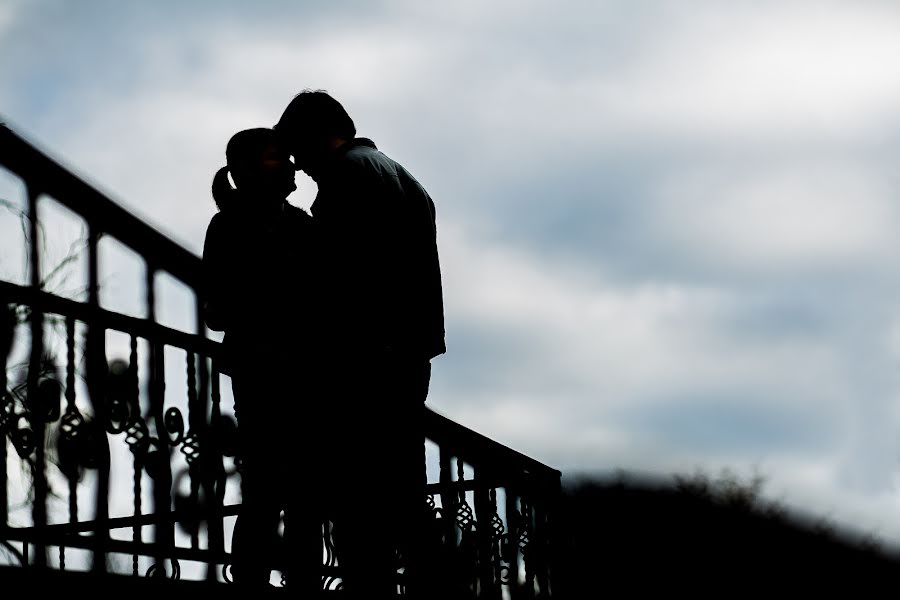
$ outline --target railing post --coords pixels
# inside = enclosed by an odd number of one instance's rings
[[[29,235],[29,286],[0,282],[0,288],[10,294],[5,298],[30,307],[31,347],[26,399],[31,438],[20,427],[12,445],[27,457],[34,473],[33,531],[24,533],[24,565],[47,566],[47,542],[61,546],[60,567],[65,568],[62,543],[93,549],[93,570],[105,572],[108,552],[131,555],[133,573],[138,573],[138,555],[157,555],[156,574],[165,574],[164,561],[170,561],[176,577],[179,559],[207,561],[207,579],[217,579],[217,565],[224,551],[223,501],[227,476],[222,455],[224,431],[220,409],[218,354],[206,340],[202,298],[196,298],[196,335],[174,332],[155,323],[155,273],[162,268],[200,294],[202,261],[148,226],[1,126],[0,162],[26,182]],[[446,562],[460,569],[452,586],[461,583],[484,596],[500,597],[507,582],[511,596],[545,596],[564,589],[555,563],[558,474],[553,488],[550,468],[426,409],[426,434],[440,446],[440,483],[427,488],[441,495]],[[41,231],[38,212],[39,197],[31,182],[85,219],[89,230],[88,302],[74,302],[41,292]],[[69,524],[47,525],[49,492],[43,443],[49,414],[41,396],[46,367],[43,327],[49,313],[66,316],[66,413],[60,430],[73,452],[59,454],[69,482]],[[119,433],[120,397],[114,395],[106,357],[106,328],[131,334],[130,378],[133,389],[129,443],[134,451],[134,516],[109,519],[110,468],[109,433]],[[135,319],[100,309],[98,240],[101,234],[114,236],[146,260],[146,319]],[[172,450],[181,444],[191,466],[191,507],[196,507],[200,493],[205,491],[209,554],[200,551],[197,533],[192,537],[192,549],[175,547],[175,522],[172,516]],[[179,410],[165,407],[165,347],[182,347],[188,355],[188,438],[184,438],[184,423]],[[86,325],[86,379],[94,420],[88,427],[75,405],[75,320]],[[77,474],[80,468],[97,468],[95,521],[78,528]],[[148,340],[149,419],[156,422],[152,437],[144,421],[137,375],[137,337]],[[0,460],[4,465],[0,488],[0,528],[9,518],[6,463],[8,448],[5,434],[0,442]],[[497,509],[497,484],[506,488],[507,544],[497,547],[502,530]],[[143,468],[152,477],[154,512],[165,515],[148,515],[141,502]],[[132,542],[111,539],[109,527],[132,527]],[[46,534],[94,530],[96,535],[61,538],[41,537],[44,525]],[[154,524],[154,545],[142,544],[142,528]],[[335,566],[330,527],[325,531],[329,567]],[[474,481],[465,481],[464,462],[479,469]],[[524,586],[518,586],[520,556],[526,572]],[[14,405],[13,410],[11,427],[18,427],[20,414]],[[6,369],[0,376],[0,394],[6,393]],[[467,499],[467,490],[474,490],[474,515]],[[507,560],[510,572],[506,577],[501,570]],[[459,481],[452,481],[455,465]]]
[[[452,491],[452,484],[453,470],[452,457],[449,450],[442,444],[439,448],[439,480],[441,487],[442,522],[444,529],[444,541],[448,556],[452,556],[457,546],[457,537],[456,514],[457,508],[456,493]]]
[[[150,412],[154,420],[156,439],[156,448],[148,448],[148,465],[153,483],[154,513],[171,511],[171,496],[172,478],[170,461],[171,456],[164,412],[165,388],[165,372],[164,345],[154,340],[149,340],[149,356],[148,381],[150,405]],[[154,527],[154,543],[158,548],[156,558],[155,571],[157,575],[164,576],[165,549],[171,548],[174,544],[174,524],[158,523]],[[145,284],[147,320],[156,321],[155,309],[156,305],[155,284],[156,266],[148,261],[146,265],[146,274]]]
[[[129,401],[129,426],[134,427],[133,432],[135,442],[132,447],[133,463],[133,483],[134,516],[137,520],[142,514],[142,498],[143,454],[142,445],[147,440],[138,438],[141,434],[142,418],[140,400],[140,391],[138,371],[138,338],[132,334],[130,341],[129,364],[128,368],[130,392]],[[142,543],[142,528],[139,524],[135,524],[132,529],[132,542],[136,545]],[[132,557],[132,576],[139,577],[139,557],[136,552]],[[133,430],[129,430],[130,435]]]
[[[517,494],[514,487],[507,485],[505,489],[505,508],[507,524],[506,541],[506,560],[508,567],[507,578],[511,600],[515,600],[521,596],[519,586],[519,548],[518,537],[519,533],[518,522]]]
[[[8,477],[7,471],[8,459],[8,444],[6,431],[0,429],[0,467],[0,505],[0,528],[8,526]],[[4,411],[7,400],[6,388],[7,390],[6,366],[5,359],[2,372],[0,372],[0,411]]]
[[[477,526],[476,533],[478,562],[477,575],[479,585],[478,596],[486,598],[499,598],[499,589],[495,587],[493,573],[492,522],[495,511],[490,502],[489,490],[484,483],[488,479],[484,469],[477,468],[473,478],[476,483],[481,479],[482,483],[476,486],[474,493],[475,514]]]
[[[204,489],[207,500],[209,515],[207,526],[208,547],[212,554],[224,553],[224,527],[222,513],[226,481],[224,470],[221,439],[221,415],[219,381],[219,370],[214,358],[211,371],[210,422],[207,437],[206,451],[201,457],[201,464],[203,471]],[[207,565],[206,580],[217,581],[217,562],[211,559]]]
[[[90,404],[94,413],[93,432],[97,455],[96,520],[101,521],[109,519],[109,492],[110,456],[107,429],[110,423],[106,408],[108,369],[106,354],[105,329],[94,321],[99,307],[99,253],[98,244],[101,233],[96,227],[89,225],[88,254],[88,303],[91,310],[87,334],[87,380]],[[106,546],[109,539],[109,531],[102,528],[95,533],[97,544],[93,557],[92,570],[97,573],[106,573]]]
[[[185,455],[188,465],[189,484],[190,488],[188,506],[188,511],[198,511],[199,507],[200,476],[199,469],[200,465],[196,454],[188,453],[199,449],[201,459],[203,451],[199,444],[205,436],[201,436],[202,423],[205,419],[204,410],[198,406],[198,398],[196,384],[196,361],[200,358],[193,352],[187,350],[186,355],[188,407],[188,432],[182,447],[182,451]],[[190,530],[192,548],[199,549],[199,522],[191,518],[188,523]]]
[[[78,427],[75,385],[75,349],[76,345],[75,334],[75,318],[67,315],[66,322],[66,353],[65,376],[65,390],[66,408],[60,428],[60,433],[66,449],[66,455],[61,462],[63,472],[68,482],[68,501],[69,523],[78,523],[78,497],[77,493],[78,477],[78,467],[75,462],[76,458],[72,456],[71,437]],[[61,547],[60,552],[61,568],[64,557],[63,550]],[[81,435],[85,435],[82,427]]]
[[[35,436],[35,458],[31,468],[34,491],[34,498],[32,506],[32,515],[34,527],[40,531],[47,523],[47,494],[45,444],[45,420],[40,408],[38,387],[43,364],[43,314],[32,307],[30,318],[31,347],[26,386],[27,399],[31,406],[30,414],[32,421],[31,426]],[[38,192],[33,186],[27,185],[29,231],[30,235],[30,284],[33,291],[36,295],[41,287],[40,252],[39,247]],[[42,541],[37,540],[34,549],[34,564],[39,568],[47,567],[47,555],[46,548]]]
[[[0,371],[0,465],[3,465],[0,469],[0,528],[8,526],[8,482],[7,465],[8,451],[7,432],[2,423],[9,427],[8,416],[4,413],[12,399],[7,393],[7,386],[8,382],[6,368],[7,359],[15,337],[16,319],[15,314],[10,310],[5,298],[0,297],[0,339],[2,339],[2,347],[0,347],[0,356],[3,360],[3,367]]]
[[[523,559],[525,574],[525,585],[524,592],[526,597],[531,598],[535,597],[534,585],[535,579],[535,571],[534,540],[535,534],[534,529],[531,493],[527,494],[523,494],[520,498],[522,523],[522,532],[520,535],[520,543]],[[531,492],[530,485],[528,491]]]
[[[191,426],[198,438],[200,455],[192,471],[192,488],[202,489],[204,493],[206,511],[212,511],[216,505],[214,489],[215,483],[215,459],[214,452],[218,455],[217,449],[212,442],[212,412],[210,389],[210,377],[208,359],[203,353],[196,353],[196,375],[197,379],[196,396],[196,406],[191,408]],[[202,298],[199,293],[195,293],[194,299],[196,310],[196,330],[199,337],[206,338],[206,329]],[[214,528],[212,521],[218,517],[210,516],[206,522],[207,546],[211,549]],[[217,579],[215,563],[211,562],[207,568],[206,579],[212,581]],[[194,482],[194,472],[198,478]]]
[[[535,481],[534,485],[532,510],[534,526],[534,534],[531,544],[531,554],[534,567],[534,575],[538,588],[538,598],[549,598],[549,529],[546,522],[547,514],[547,503],[549,499],[549,491],[545,481]]]
[[[164,412],[165,373],[164,349],[163,345],[153,341],[150,350],[152,366],[150,370],[151,410],[154,418],[157,446],[155,450],[150,450],[148,457],[151,463],[153,483],[154,513],[167,512],[171,510],[171,497],[172,477],[170,461],[171,454]],[[156,523],[155,528],[154,542],[158,547],[156,571],[161,576],[164,572],[162,564],[166,557],[164,552],[174,546],[174,523]]]

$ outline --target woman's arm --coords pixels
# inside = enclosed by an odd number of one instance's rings
[[[227,239],[223,214],[219,213],[213,217],[207,230],[203,251],[202,266],[202,299],[204,319],[207,326],[214,331],[225,331],[228,326],[228,307],[229,301],[227,290],[229,240]]]

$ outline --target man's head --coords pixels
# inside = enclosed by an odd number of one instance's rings
[[[275,130],[287,148],[294,156],[297,167],[313,176],[326,157],[344,142],[352,140],[356,135],[356,129],[352,119],[340,103],[323,90],[304,90],[290,102],[276,125]]]

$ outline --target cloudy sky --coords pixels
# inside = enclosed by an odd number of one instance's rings
[[[364,134],[412,171],[435,198],[445,285],[448,353],[436,360],[429,404],[439,412],[564,471],[718,472],[723,467],[767,477],[767,495],[900,543],[900,175],[900,6],[892,2],[654,0],[390,2],[155,2],[0,0],[0,119],[164,233],[198,254],[214,207],[207,189],[233,131],[273,124],[296,91],[324,87],[343,102]],[[314,183],[302,176],[292,202],[305,208],[315,195]],[[112,289],[140,295],[125,272],[109,275]],[[162,311],[178,315],[185,297],[173,290]],[[2,269],[21,260],[8,249]]]

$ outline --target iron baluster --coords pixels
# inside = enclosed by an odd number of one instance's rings
[[[524,495],[520,498],[521,508],[521,529],[518,542],[523,558],[525,570],[525,585],[524,590],[526,597],[534,597],[534,583],[535,579],[534,566],[534,562],[531,551],[532,517],[531,506]]]
[[[475,473],[474,480],[476,484],[474,495],[475,512],[477,525],[475,532],[475,540],[477,547],[477,577],[479,585],[479,597],[495,598],[498,591],[495,587],[493,579],[492,558],[492,547],[491,524],[495,511],[490,505],[488,491],[485,482],[487,478],[482,476],[485,472],[479,467]]]
[[[142,515],[142,478],[143,472],[141,439],[137,439],[132,446],[133,466],[133,482],[134,516],[136,520],[132,529],[132,541],[136,546],[142,542],[142,526],[136,521]],[[138,370],[138,344],[136,335],[132,335],[130,339],[129,372],[132,388],[129,420],[132,427],[142,420],[140,406],[140,396]],[[132,556],[132,576],[139,577],[139,556],[136,551]]]
[[[212,553],[224,552],[224,528],[222,522],[221,512],[224,502],[226,479],[224,467],[222,459],[223,449],[221,438],[222,432],[222,424],[219,372],[215,361],[213,359],[211,373],[211,405],[209,437],[210,448],[204,463],[207,467],[205,491],[210,512],[210,516],[207,527],[208,535],[208,547]],[[212,559],[208,564],[206,578],[210,580],[216,579],[217,564]]]
[[[43,366],[44,351],[43,336],[43,313],[33,307],[30,312],[30,355],[26,385],[26,397],[33,410],[28,411],[28,416],[34,437],[35,458],[30,464],[34,498],[32,505],[32,516],[34,527],[40,529],[47,525],[47,493],[45,445],[45,424],[43,416],[37,408],[38,387]],[[35,293],[41,289],[41,278],[39,242],[38,191],[31,185],[26,184],[28,201],[28,215],[30,239],[30,286]],[[39,568],[47,567],[46,546],[39,540],[34,543],[34,565]]]
[[[518,530],[519,516],[517,505],[517,497],[513,488],[508,485],[505,489],[505,499],[507,531],[504,537],[505,541],[505,556],[507,564],[507,573],[506,578],[510,595],[513,600],[520,596],[519,579],[519,559]]]

